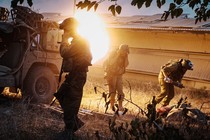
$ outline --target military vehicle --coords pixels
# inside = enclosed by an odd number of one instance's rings
[[[21,6],[17,6],[9,11],[5,8],[1,7],[0,10],[0,92],[1,94],[6,87],[12,87],[16,89],[20,89],[21,93],[25,96],[30,97],[31,101],[43,103],[48,103],[53,99],[53,95],[56,90],[58,82],[57,81],[61,65],[62,60],[59,53],[59,43],[58,43],[61,39],[63,31],[59,29],[59,24],[53,21],[44,20],[43,15],[40,14],[33,11],[29,8]]]

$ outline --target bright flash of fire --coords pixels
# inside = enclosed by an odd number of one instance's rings
[[[95,12],[88,11],[84,11],[80,10],[82,11],[77,11],[75,14],[75,18],[77,19],[79,23],[78,32],[80,35],[84,37],[89,41],[93,58],[92,62],[93,64],[105,56],[109,49],[109,40],[108,33],[107,33],[105,25],[103,21]]]

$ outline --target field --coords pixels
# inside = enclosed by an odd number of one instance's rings
[[[85,122],[85,125],[79,130],[76,133],[77,138],[86,140],[87,139],[178,139],[210,139],[210,133],[209,122],[205,125],[194,122],[188,124],[179,120],[174,120],[169,123],[162,123],[157,121],[158,125],[152,124],[150,127],[146,116],[142,114],[141,109],[147,113],[147,105],[152,102],[152,97],[159,93],[159,87],[157,84],[149,82],[141,82],[133,80],[128,81],[124,80],[124,91],[126,95],[124,105],[129,111],[123,116],[117,116],[103,115],[105,111],[105,99],[102,95],[107,93],[107,86],[105,80],[89,77],[84,88],[84,93],[81,106],[81,111],[78,116]],[[52,109],[47,105],[30,104],[25,98],[20,99],[12,97],[9,101],[1,100],[0,105],[0,139],[14,140],[25,139],[57,139],[57,135],[63,130],[64,124],[62,118],[62,112]],[[210,97],[209,91],[202,89],[192,89],[186,88],[181,90],[176,88],[175,91],[175,96],[171,103],[172,105],[177,103],[181,97],[183,98],[187,97],[187,102],[191,104],[192,108],[196,108],[209,115],[210,111],[209,101]],[[134,127],[138,123],[138,129]],[[156,127],[160,125],[160,129]],[[56,103],[54,106],[58,106]]]

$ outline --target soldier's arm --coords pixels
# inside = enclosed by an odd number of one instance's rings
[[[69,38],[70,37],[68,32],[64,32],[64,34],[62,36],[62,41],[60,47],[60,53],[63,58],[68,59],[67,53],[68,53],[71,47],[68,40]]]
[[[184,76],[184,74],[182,75],[181,76],[179,80],[180,84]]]
[[[74,38],[71,43],[71,44],[64,42],[62,42],[60,49],[60,53],[62,57],[67,59],[70,58],[71,58],[78,55],[80,53],[81,49],[84,45],[78,42],[79,41],[74,41]]]
[[[68,59],[68,57],[67,53],[70,48],[68,48],[69,46],[69,44],[65,43],[61,43],[60,49],[60,53],[63,58]]]
[[[163,74],[166,78],[167,77],[171,74],[169,73],[176,71],[178,67],[179,66],[175,64],[171,64],[167,66],[162,69]]]
[[[128,56],[126,56],[125,63],[125,68],[129,65]]]
[[[176,71],[178,67],[179,66],[175,64],[171,64],[169,65],[168,65],[160,70],[162,71],[162,72],[164,76],[164,81],[167,83],[173,83],[174,81],[173,80],[169,78],[170,73]]]
[[[106,71],[106,70],[108,63],[108,59],[109,59],[108,57],[105,61],[104,59],[103,65],[102,65],[105,71]]]

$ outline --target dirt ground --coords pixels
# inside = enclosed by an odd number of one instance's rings
[[[23,100],[11,99],[6,101],[1,99],[0,106],[0,139],[11,140],[29,139],[34,140],[43,139],[47,140],[58,139],[59,134],[63,131],[64,125],[62,118],[63,116],[62,112],[57,106],[49,107],[49,105],[37,104],[30,104]],[[113,134],[110,130],[109,125],[109,121],[113,120],[113,116],[109,115],[103,115],[103,113],[99,113],[89,112],[89,110],[81,110],[79,114],[79,118],[86,124],[76,132],[77,139],[86,140],[86,139],[97,140],[102,139],[106,140],[111,139],[116,139]],[[206,139],[206,140],[210,138],[210,128],[209,124],[204,128],[197,128],[194,134],[190,135],[202,135],[202,139]],[[116,124],[130,123],[136,116],[129,114],[121,117],[116,117]],[[193,137],[186,136],[182,139],[190,139]],[[183,131],[190,131],[182,126],[180,129],[186,129]],[[168,131],[169,126],[164,129]],[[129,139],[135,139],[133,136]],[[175,127],[170,127],[171,128],[175,129]],[[152,139],[156,139],[154,136]],[[195,137],[196,139],[201,137]],[[157,139],[162,139],[158,137]]]
[[[76,132],[77,139],[82,140],[95,140],[136,139],[136,137],[143,139],[160,140],[169,139],[173,140],[178,139],[187,139],[185,140],[198,139],[206,140],[210,139],[210,126],[209,121],[206,125],[196,124],[195,122],[185,123],[182,117],[178,120],[174,120],[167,124],[156,126],[153,123],[152,127],[147,127],[146,117],[140,114],[137,115],[138,110],[136,106],[126,101],[124,105],[130,110],[125,115],[120,117],[115,117],[108,115],[103,115],[104,111],[104,105],[105,103],[100,92],[103,92],[103,84],[98,84],[101,82],[94,79],[89,79],[84,89],[85,93],[84,93],[81,105],[81,110],[78,117],[86,124]],[[38,104],[32,104],[27,100],[19,95],[17,98],[0,98],[0,139],[5,140],[36,140],[40,139],[47,140],[56,140],[61,132],[62,132],[64,127],[62,110],[59,109],[57,104],[54,104],[52,108],[48,105]],[[210,96],[209,92],[202,89],[196,90],[187,89],[185,90],[176,90],[176,95],[171,104],[176,104],[180,97],[188,96],[188,101],[199,108],[202,106],[202,111],[209,115],[210,111],[209,108],[209,104],[203,104],[209,101]],[[150,83],[142,84],[131,82],[132,90],[132,101],[141,107],[144,111],[152,96],[159,92],[157,87]],[[94,93],[94,88],[97,84],[98,93]],[[126,95],[125,97],[130,100],[131,99],[130,95]],[[130,93],[130,90],[125,89],[125,93]],[[115,122],[111,122],[113,127],[110,127],[110,120]],[[138,131],[137,136],[135,133],[139,130]],[[135,129],[136,125],[138,129]]]
[[[0,106],[0,139],[10,140],[23,139],[39,140],[42,139],[57,139],[60,132],[62,132],[64,127],[62,111],[57,107],[50,107],[49,105],[37,104],[32,104],[25,102],[21,100],[12,99],[8,100],[1,99]],[[76,136],[78,136],[78,139],[97,139],[96,133],[103,139],[110,139],[111,136],[108,125],[109,119],[113,118],[109,115],[105,115],[98,113],[88,113],[83,111],[79,112],[79,117],[85,124],[81,129],[76,132]],[[122,118],[124,117],[118,118],[118,121],[127,121],[128,117]]]

